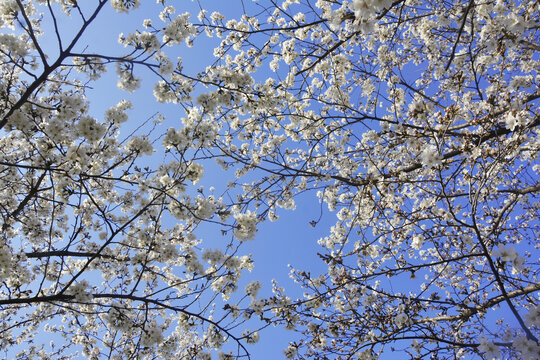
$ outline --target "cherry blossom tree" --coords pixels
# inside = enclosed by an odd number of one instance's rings
[[[196,111],[216,126],[215,146],[207,151],[219,158],[222,166],[236,171],[246,204],[263,217],[275,222],[280,216],[291,216],[297,195],[312,192],[325,207],[320,216],[335,216],[337,222],[318,240],[320,257],[328,266],[328,272],[316,275],[308,269],[296,269],[292,276],[305,292],[304,298],[294,299],[277,283],[274,296],[263,302],[270,321],[302,334],[284,351],[288,359],[373,359],[397,350],[401,359],[511,358],[536,359],[540,357],[539,335],[540,317],[538,268],[539,208],[539,113],[540,5],[533,1],[424,1],[420,0],[374,1],[287,0],[255,2],[241,19],[227,19],[219,13],[200,13],[208,34],[223,39],[214,52],[222,61],[202,75],[210,90],[197,98]],[[310,224],[317,228],[321,219],[315,218]]]
[[[135,358],[224,359],[249,357],[248,343],[257,342],[259,335],[251,325],[259,318],[259,328],[271,323],[296,332],[301,336],[283,351],[288,359],[375,359],[397,350],[401,357],[420,359],[493,358],[538,359],[540,318],[538,268],[539,206],[538,126],[540,5],[533,1],[390,1],[268,0],[236,2],[243,13],[233,18],[207,8],[192,17],[171,0],[151,5],[135,0],[52,1],[7,0],[0,3],[0,168],[2,233],[0,252],[0,348],[15,358],[68,358],[79,353],[88,358]],[[295,203],[301,193],[319,197],[322,212],[309,223],[323,234],[314,245],[328,271],[316,275],[312,269],[294,269],[292,276],[306,294],[298,300],[276,282],[273,297],[258,299],[259,281],[237,292],[241,274],[254,265],[241,251],[241,244],[256,237],[258,222],[294,215]],[[93,112],[88,90],[115,69],[120,89],[134,93],[140,86],[151,86],[157,103],[174,104],[186,115],[174,126],[160,113],[144,121],[129,112],[135,105],[123,99],[99,116]],[[118,36],[122,55],[83,42],[97,19],[110,10],[129,17],[142,5],[149,13],[141,25]],[[185,72],[178,50],[195,45],[202,36],[217,43],[206,69],[195,75]],[[199,186],[209,159],[235,175],[223,193]],[[221,249],[207,248],[196,235],[199,228],[213,222],[229,239]],[[321,218],[336,217],[331,229],[323,229]],[[39,335],[49,331],[56,339],[51,345]]]
[[[137,0],[53,1],[6,0],[0,3],[0,210],[2,234],[0,240],[0,348],[7,358],[30,359],[104,358],[111,359],[173,358],[178,359],[209,359],[216,353],[222,359],[248,357],[246,344],[258,341],[258,333],[244,325],[252,313],[240,307],[243,302],[255,301],[260,284],[255,281],[235,295],[240,275],[253,267],[250,257],[239,252],[240,243],[254,237],[256,217],[197,184],[204,174],[204,148],[212,142],[212,130],[197,111],[187,112],[181,128],[163,129],[166,119],[158,113],[146,120],[130,113],[133,104],[125,99],[113,105],[103,114],[96,115],[87,96],[88,90],[109,70],[116,68],[118,87],[132,93],[139,87],[143,76],[149,79],[159,102],[189,102],[194,79],[182,74],[181,59],[172,61],[169,56],[188,46],[204,29],[189,22],[189,14],[178,13],[163,1],[148,6],[150,18],[140,25],[140,29],[120,36],[119,40],[123,55],[108,53],[95,38],[89,47],[84,39],[91,35],[97,18],[130,13],[142,4]],[[211,222],[225,233],[236,234],[219,249],[202,246],[196,231],[201,224]],[[126,130],[125,123],[139,124]]]

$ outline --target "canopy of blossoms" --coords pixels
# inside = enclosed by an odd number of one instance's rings
[[[303,0],[238,2],[239,15],[230,18],[208,7],[191,16],[175,2],[162,0],[150,5],[135,0],[51,1],[6,0],[0,3],[0,215],[3,223],[0,241],[0,348],[19,358],[49,357],[126,358],[231,359],[249,357],[248,344],[259,340],[257,329],[272,324],[298,333],[283,355],[292,359],[377,359],[398,350],[400,359],[481,359],[504,358],[537,359],[540,355],[539,200],[540,5],[535,1]],[[305,293],[303,298],[294,298],[276,282],[273,297],[258,298],[259,281],[237,292],[241,274],[254,266],[249,256],[242,254],[242,242],[256,239],[258,223],[291,215],[300,194],[316,196],[324,207],[321,214],[336,220],[312,245],[328,269],[319,275],[308,269],[295,269],[291,275]],[[97,116],[86,93],[103,76],[110,76],[115,69],[118,87],[130,93],[151,85],[157,103],[177,105],[183,121],[172,124],[160,113],[131,132],[134,103],[124,100]],[[113,10],[131,17],[142,6],[148,16],[137,29],[116,35],[123,54],[109,53],[97,43],[89,50],[79,44],[97,18]],[[205,70],[193,75],[185,71],[178,53],[205,37],[216,43]],[[222,194],[198,185],[210,164],[214,160],[231,179]],[[197,236],[197,228],[212,224],[229,237],[221,248],[207,248]],[[64,340],[50,346],[40,336],[45,330]],[[42,42],[45,27],[54,40],[55,52]],[[310,224],[322,228],[320,218]]]
[[[539,170],[539,44],[540,6],[535,2],[493,1],[315,1],[258,2],[250,16],[228,21],[212,15],[207,20],[216,36],[224,38],[215,52],[224,60],[209,70],[204,80],[221,86],[198,98],[200,112],[220,125],[216,145],[229,160],[223,166],[235,168],[238,175],[249,174],[250,181],[244,185],[245,196],[259,200],[261,213],[271,220],[290,213],[282,209],[295,209],[295,196],[312,191],[336,218],[336,224],[319,239],[320,257],[328,266],[328,272],[314,275],[309,269],[297,269],[292,276],[306,290],[304,299],[292,299],[277,285],[274,297],[265,301],[276,323],[302,333],[301,341],[292,342],[286,352],[288,358],[310,359],[345,358],[373,359],[394,349],[411,358],[512,358],[535,359],[540,355],[538,340],[538,302]]]

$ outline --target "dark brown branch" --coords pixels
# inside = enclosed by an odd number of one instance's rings
[[[26,30],[39,54],[43,64],[44,68],[47,69],[49,65],[48,65],[45,54],[41,48],[38,42],[30,20],[27,15],[23,5],[20,0],[16,0],[17,3],[20,9],[22,15],[25,21],[28,28]]]
[[[31,199],[36,195],[39,190],[39,188],[47,173],[47,171],[44,171],[37,180],[36,184],[32,185],[31,189],[25,197],[20,203],[18,207],[12,213],[8,214],[4,222],[3,227],[3,231],[5,231],[9,225],[9,219],[12,218],[17,218],[17,217]]]
[[[508,189],[498,190],[498,192],[509,193],[517,194],[522,195],[526,194],[540,191],[540,184],[538,184],[522,189]]]
[[[449,61],[448,62],[444,70],[448,70],[455,56],[455,54],[459,41],[464,29],[468,15],[468,14],[474,3],[474,0],[470,0],[468,5],[463,16],[463,19],[460,28],[459,28],[456,40],[453,46]]]
[[[472,216],[472,219],[476,236],[481,246],[490,268],[495,278],[497,284],[504,300],[506,302],[514,316],[527,336],[527,338],[534,341],[538,344],[538,339],[534,336],[530,330],[526,325],[523,319],[515,307],[499,273],[490,254],[485,241],[477,225],[476,220],[476,216]],[[476,202],[473,205],[473,214],[476,210]]]
[[[29,252],[25,254],[27,258],[36,258],[59,257],[90,257],[95,256],[105,258],[117,259],[115,256],[109,255],[100,254],[93,252],[81,252],[62,250],[53,250],[51,251],[33,252]]]
[[[435,322],[444,321],[461,321],[466,320],[476,313],[482,313],[502,302],[504,302],[506,299],[504,295],[499,295],[488,300],[482,304],[475,307],[470,307],[462,310],[460,314],[456,315],[447,315],[428,318],[421,319],[415,322],[416,324],[423,323]],[[531,293],[540,290],[540,283],[536,283],[523,288],[508,292],[507,295],[509,299],[513,298]]]

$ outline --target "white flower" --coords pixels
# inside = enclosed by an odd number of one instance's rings
[[[509,130],[514,131],[517,126],[521,127],[526,126],[529,121],[527,114],[523,112],[519,112],[515,115],[511,114],[513,113],[509,113],[506,115],[505,122],[505,127]]]
[[[171,88],[165,81],[161,80],[155,84],[153,94],[157,101],[161,103],[167,103],[174,102],[178,99],[177,98],[175,93]]]
[[[234,216],[237,223],[234,233],[235,237],[240,241],[249,240],[253,239],[257,230],[256,226],[257,222],[257,218],[256,213],[249,211],[245,212],[247,213],[237,214]]]
[[[218,21],[224,20],[225,18],[225,16],[219,13],[214,11],[213,13],[212,11],[211,18],[212,22],[214,23]]]
[[[189,37],[196,34],[196,30],[193,26],[189,21],[190,13],[185,13],[178,16],[167,25],[163,31],[163,42],[169,46],[176,44],[189,39]]]
[[[159,65],[159,73],[164,76],[168,75],[172,73],[174,67],[172,62],[171,61],[167,56],[162,53],[158,53],[156,56],[156,60],[158,61]]]
[[[141,344],[146,347],[149,347],[159,343],[163,340],[162,332],[155,323],[149,323],[151,324],[147,324],[143,331],[143,333],[141,337]]]
[[[396,315],[393,321],[396,326],[401,327],[407,322],[408,318],[407,314],[401,313],[397,315]]]
[[[439,153],[436,147],[432,145],[430,145],[425,148],[420,155],[420,159],[422,164],[428,168],[431,168],[439,165],[442,164],[442,158]]]
[[[140,87],[140,84],[141,80],[133,76],[129,76],[124,78],[119,78],[118,82],[117,83],[118,88],[130,92],[128,93],[132,93]]]
[[[71,295],[73,295],[76,301],[81,302],[86,302],[92,299],[92,295],[88,289],[89,287],[89,283],[85,280],[72,284],[69,288],[69,291]]]
[[[295,51],[295,46],[296,42],[294,38],[293,38],[282,43],[282,52],[283,60],[284,60],[286,64],[291,64],[293,61],[298,55]]]
[[[233,360],[237,357],[231,353],[227,353],[223,351],[219,351],[218,354],[218,356],[219,360]]]
[[[261,285],[260,281],[254,281],[250,283],[245,287],[245,293],[251,297],[252,299],[256,298],[257,295],[262,285]]]
[[[485,353],[486,358],[490,360],[499,358],[500,354],[500,352],[499,347],[492,342],[487,342],[487,339],[484,337],[480,339],[480,344],[478,348],[480,351]]]
[[[118,124],[127,121],[128,117],[125,110],[133,108],[131,102],[123,100],[117,104],[117,105],[106,110],[105,115],[105,119],[108,121],[118,123]]]
[[[213,348],[218,349],[223,344],[224,340],[223,336],[220,333],[216,327],[212,325],[210,325],[206,333],[205,334],[205,338],[208,343],[209,346]]]
[[[515,128],[518,124],[518,122],[515,116],[510,113],[508,113],[505,120],[506,120],[506,128],[509,130],[514,131]]]
[[[507,247],[503,245],[499,245],[498,250],[493,251],[493,256],[498,257],[500,257],[502,261],[504,261],[509,262],[515,260],[518,255],[516,252],[515,248],[513,246],[509,246]]]
[[[77,125],[77,128],[79,132],[78,135],[85,138],[90,142],[94,142],[102,138],[105,132],[105,128],[100,124],[93,118],[89,116],[82,116]]]
[[[202,177],[204,173],[204,167],[198,163],[193,162],[188,165],[185,174],[186,179],[191,181],[194,186]]]
[[[540,327],[540,305],[537,305],[529,310],[529,313],[525,315],[526,322],[530,325],[536,326]]]
[[[195,211],[195,216],[200,219],[206,219],[210,218],[214,215],[216,208],[216,204],[214,199],[211,195],[209,198],[205,198],[200,196],[198,196],[196,200],[197,205],[197,209]]]
[[[132,33],[126,36],[119,36],[119,42],[123,44],[125,47],[130,46],[134,47],[137,50],[142,50],[148,53],[154,53],[160,49],[160,43],[155,34],[145,31],[142,32]]]
[[[520,336],[514,340],[512,346],[521,353],[521,358],[524,360],[537,360],[540,353],[540,347],[537,343],[532,340],[528,340],[526,336]]]
[[[202,259],[208,261],[209,264],[218,264],[222,263],[224,259],[224,255],[222,251],[218,249],[214,249],[216,250],[206,250],[203,254]]]
[[[7,278],[11,271],[12,265],[12,257],[10,252],[7,246],[5,245],[0,245],[0,280],[3,280]]]
[[[270,68],[273,72],[277,71],[277,70],[279,67],[279,60],[278,58],[274,58],[269,64]]]
[[[133,9],[137,8],[140,4],[139,0],[112,0],[111,3],[112,6],[117,12],[122,13],[126,13]]]
[[[149,139],[146,135],[142,136],[135,136],[131,138],[127,144],[127,149],[138,153],[147,155],[151,155],[153,151],[153,147]]]
[[[370,350],[365,350],[367,351],[363,351],[356,354],[358,359],[359,360],[372,360],[373,358],[373,356]]]
[[[423,245],[424,241],[423,237],[418,235],[414,235],[412,239],[411,246],[412,247],[417,250],[419,250]]]
[[[134,76],[132,67],[130,65],[121,63],[117,63],[117,68],[116,72],[119,78],[117,84],[118,88],[127,91],[131,93],[138,89],[142,81]]]
[[[292,344],[288,344],[290,345],[283,351],[287,359],[291,359],[294,358],[298,351],[298,347]]]
[[[130,329],[134,325],[131,314],[128,310],[123,309],[119,304],[113,303],[110,309],[107,313],[103,315],[103,318],[108,324],[111,328],[117,330],[126,331]]]
[[[526,260],[524,257],[520,256],[516,256],[512,262],[512,269],[511,271],[513,275],[516,275],[522,272],[524,268],[524,264]]]
[[[258,342],[259,340],[259,333],[256,331],[252,332],[249,330],[245,330],[242,335],[245,337],[246,337],[246,342],[249,344],[254,344]]]

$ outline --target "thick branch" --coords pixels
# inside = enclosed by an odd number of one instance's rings
[[[445,70],[448,70],[455,56],[455,54],[461,35],[463,32],[469,12],[472,7],[474,3],[474,0],[470,0],[468,5],[463,16],[463,19],[460,28],[459,28],[456,40],[453,46],[449,61],[448,62],[446,66]]]
[[[37,258],[60,257],[91,257],[95,256],[105,258],[109,258],[116,259],[116,257],[114,256],[101,254],[93,252],[79,252],[63,250],[55,250],[51,251],[35,252],[30,252],[25,254],[27,258]]]
[[[484,303],[475,307],[469,307],[461,311],[461,313],[457,315],[449,315],[426,318],[415,321],[416,324],[433,322],[432,323],[444,321],[465,321],[475,314],[479,313],[483,313],[500,303],[505,301],[506,297],[503,295],[499,295],[488,300]],[[531,293],[540,290],[540,283],[536,283],[538,284],[533,284],[521,289],[516,290],[509,292],[506,294],[509,299],[513,298]]]

